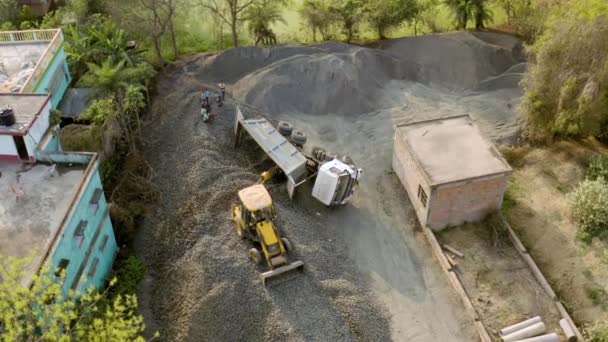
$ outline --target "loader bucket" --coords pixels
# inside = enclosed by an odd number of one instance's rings
[[[260,276],[261,280],[264,285],[267,285],[268,280],[274,279],[282,274],[298,269],[302,269],[304,265],[304,263],[303,262],[298,260],[293,262],[288,265],[283,266],[266,272],[263,272]]]

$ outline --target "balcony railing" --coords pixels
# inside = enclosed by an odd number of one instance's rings
[[[51,29],[49,30],[10,31],[0,32],[0,44],[11,43],[46,42],[44,41],[50,42],[41,56],[32,73],[21,88],[20,93],[30,93],[34,92],[36,84],[39,82],[47,67],[48,67],[54,56],[61,47],[62,41],[62,34],[60,29]]]

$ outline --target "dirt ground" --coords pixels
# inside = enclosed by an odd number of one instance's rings
[[[509,238],[508,233],[497,219],[489,219],[483,222],[448,229],[436,235],[440,243],[450,245],[465,254],[465,258],[454,258],[457,263],[456,272],[488,331],[494,340],[499,341],[500,337],[498,331],[506,326],[517,323],[534,316],[538,315],[542,317],[548,332],[555,332],[560,334],[559,321],[561,317],[552,300],[544,291],[537,281],[529,268],[517,251]]]
[[[520,62],[514,55],[516,41],[510,36],[476,36],[467,32],[401,41],[377,50],[336,43],[268,48],[243,47],[214,55],[198,55],[178,61],[159,77],[156,94],[144,128],[145,156],[155,172],[154,179],[162,195],[160,205],[150,214],[139,231],[136,248],[149,270],[140,290],[140,304],[150,330],[159,330],[166,341],[225,341],[258,340],[279,341],[477,341],[475,329],[426,244],[404,190],[391,169],[392,137],[394,123],[467,113],[471,113],[487,135],[497,140],[512,138],[518,127],[513,108],[522,93],[500,77]],[[245,145],[237,149],[232,148],[233,112],[237,102],[254,112],[260,110],[270,120],[287,120],[308,134],[308,146],[320,145],[349,156],[364,170],[364,178],[353,202],[344,208],[328,209],[313,201],[305,190],[289,202],[284,184],[279,181],[268,185],[278,213],[277,226],[296,245],[291,257],[305,262],[305,271],[265,289],[257,278],[261,270],[247,260],[248,244],[237,238],[228,212],[238,190],[255,182],[258,174],[271,165],[259,149]],[[200,122],[198,98],[202,89],[222,79],[228,83],[229,101],[211,125]],[[436,63],[464,62],[456,57],[477,58],[451,70],[435,69]],[[404,52],[408,46],[427,56],[443,56],[441,61],[423,61],[419,55]],[[479,86],[497,77],[495,88],[489,89]]]
[[[562,141],[549,148],[533,148],[520,159],[521,166],[516,168],[508,187],[508,197],[512,200],[505,215],[514,229],[576,322],[583,325],[608,320],[608,244],[596,242],[591,246],[586,246],[576,238],[577,228],[570,215],[572,202],[570,196],[579,182],[583,180],[589,158],[599,150],[606,152],[598,143],[591,141],[577,143]]]

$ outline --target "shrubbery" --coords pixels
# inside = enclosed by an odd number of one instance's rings
[[[586,332],[587,342],[604,342],[608,341],[608,322],[599,322],[588,328]]]
[[[602,138],[606,131],[608,120],[608,32],[608,4],[603,0],[592,0],[584,2],[570,1],[556,10],[548,24],[548,28],[529,50],[536,60],[523,80],[525,94],[522,105],[527,115],[526,133],[531,140],[544,140],[559,136],[585,137],[592,135]]]
[[[604,239],[608,239],[608,184],[602,177],[594,180],[588,179],[582,182],[573,194],[574,200],[573,213],[573,217],[579,225],[579,238],[585,242],[589,243],[595,238]]]
[[[597,154],[591,158],[587,172],[587,179],[595,180],[599,178],[603,178],[604,180],[608,180],[608,155],[604,154]]]

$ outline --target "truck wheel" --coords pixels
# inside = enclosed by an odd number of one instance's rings
[[[353,165],[353,161],[351,157],[347,155],[345,155],[341,157],[340,160],[344,163],[348,165]]]
[[[302,146],[307,142],[307,137],[304,132],[297,130],[293,130],[291,138],[293,143],[297,145]]]
[[[313,147],[312,149],[312,153],[313,157],[320,161],[320,162],[325,161],[326,152],[325,149],[324,149],[320,147]]]
[[[261,264],[262,260],[262,257],[260,251],[256,248],[251,248],[249,251],[249,258],[256,264]]]
[[[286,238],[281,238],[282,243],[284,247],[287,252],[293,251],[291,241]]]
[[[278,130],[280,134],[286,137],[292,136],[291,135],[293,130],[293,126],[289,123],[284,121],[280,121],[278,125]]]

